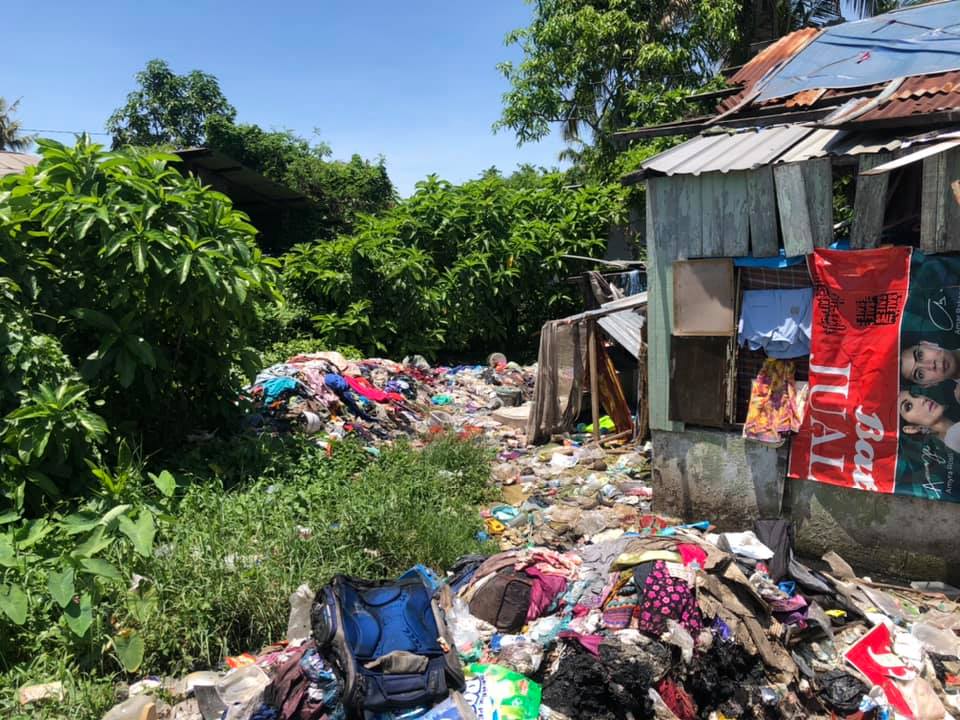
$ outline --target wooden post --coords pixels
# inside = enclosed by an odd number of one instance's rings
[[[588,360],[590,379],[591,407],[594,438],[596,442],[600,443],[600,409],[599,382],[596,324],[595,320],[588,320]]]

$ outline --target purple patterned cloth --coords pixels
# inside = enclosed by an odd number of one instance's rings
[[[702,617],[694,596],[693,589],[683,580],[670,575],[664,562],[657,561],[653,569],[648,575],[640,592],[640,601],[637,609],[638,629],[657,638],[665,631],[668,619],[673,619],[695,636],[702,630]]]

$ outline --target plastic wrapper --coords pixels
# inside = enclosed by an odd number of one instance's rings
[[[600,510],[590,510],[582,513],[579,521],[576,525],[576,531],[583,536],[592,536],[597,534],[606,529],[609,521],[608,515],[604,512]]]
[[[290,608],[286,637],[287,641],[292,641],[311,637],[311,624],[310,615],[314,594],[307,584],[302,584],[289,596]]]
[[[531,641],[544,646],[554,641],[563,629],[563,621],[561,617],[554,615],[549,615],[541,618],[529,624],[528,629],[525,636]]]
[[[498,665],[471,664],[466,669],[467,682],[464,699],[480,720],[537,720],[540,714],[541,688],[539,684],[520,674]]]
[[[539,669],[543,659],[543,650],[542,646],[522,635],[512,635],[501,638],[501,649],[496,663],[523,675],[533,675]]]
[[[960,639],[953,632],[941,629],[922,622],[917,622],[910,629],[911,635],[919,641],[927,651],[940,655],[955,656],[960,656]]]
[[[693,637],[684,627],[670,618],[667,622],[667,629],[661,637],[661,641],[680,648],[684,663],[688,664],[692,662],[693,654],[695,643]]]
[[[478,659],[482,653],[483,645],[497,632],[494,627],[470,614],[468,607],[461,598],[455,598],[451,609],[446,614],[446,621],[453,638],[456,649],[461,658],[468,661]]]

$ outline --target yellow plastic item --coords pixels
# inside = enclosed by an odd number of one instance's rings
[[[487,530],[491,535],[497,535],[501,534],[505,531],[506,527],[502,522],[494,518],[486,518],[485,522]]]
[[[615,422],[608,416],[602,416],[599,421],[600,429],[603,430],[611,431],[615,430]],[[588,433],[592,433],[594,429],[592,423],[585,427],[585,431]]]

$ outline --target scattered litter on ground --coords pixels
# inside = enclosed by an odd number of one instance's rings
[[[480,509],[486,527],[480,538],[497,541],[498,554],[460,558],[442,577],[420,565],[392,581],[337,577],[314,594],[308,579],[293,592],[286,641],[227,659],[220,673],[195,673],[178,683],[164,683],[165,701],[158,700],[156,717],[183,720],[441,720],[574,720],[580,718],[714,720],[741,718],[906,718],[917,720],[960,717],[960,613],[956,588],[935,581],[898,585],[861,578],[837,553],[829,553],[813,568],[793,555],[793,529],[785,520],[764,520],[738,532],[717,532],[709,522],[687,523],[654,513],[648,480],[651,448],[622,439],[600,446],[584,432],[553,437],[548,445],[528,447],[522,431],[493,417],[529,395],[533,372],[498,359],[495,367],[430,368],[422,359],[347,361],[331,352],[294,358],[261,374],[248,392],[260,402],[250,424],[260,432],[305,431],[330,444],[352,432],[373,445],[399,437],[424,438],[440,426],[494,441],[498,451],[492,479],[503,489],[502,502]],[[139,683],[138,692],[151,693],[151,683]]]

